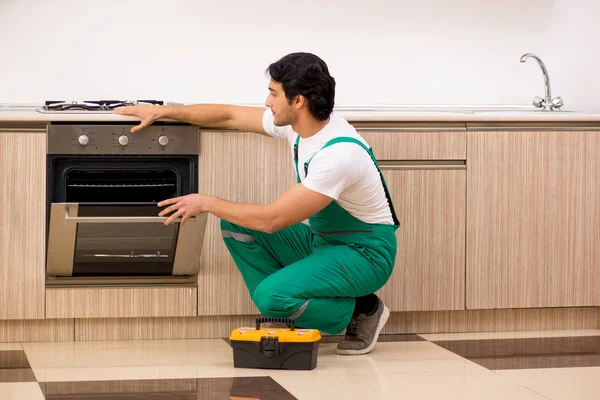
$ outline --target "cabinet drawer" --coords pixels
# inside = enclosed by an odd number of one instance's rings
[[[445,125],[440,127],[424,126],[366,126],[356,125],[357,131],[372,146],[376,159],[381,160],[466,160],[466,129],[463,123],[463,127]]]
[[[97,318],[120,317],[160,317],[193,316],[197,315],[197,287],[128,287],[122,288],[100,287],[98,288],[54,288],[46,290],[46,318]]]

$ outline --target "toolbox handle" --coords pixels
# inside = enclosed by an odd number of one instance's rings
[[[269,322],[280,323],[285,323],[293,332],[294,330],[294,320],[289,318],[276,318],[262,317],[256,319],[256,330],[260,330],[260,328],[261,324]]]

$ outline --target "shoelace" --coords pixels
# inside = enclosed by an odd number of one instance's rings
[[[346,335],[351,336],[357,336],[358,323],[358,319],[353,317],[350,322],[346,330]]]

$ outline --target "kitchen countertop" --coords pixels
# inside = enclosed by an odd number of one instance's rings
[[[544,111],[528,106],[478,105],[474,106],[337,106],[334,111],[351,122],[600,122],[600,111],[574,111],[570,110]],[[61,121],[101,122],[138,121],[135,117],[123,116],[105,112],[75,113],[43,113],[38,111],[36,106],[0,105],[0,122],[15,123],[43,123]]]

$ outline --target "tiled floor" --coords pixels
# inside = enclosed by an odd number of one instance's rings
[[[319,348],[318,367],[311,371],[241,369],[233,367],[232,350],[225,340],[185,340],[0,344],[0,399],[55,400],[101,399],[105,400],[164,399],[218,399],[237,400],[260,399],[501,399],[600,399],[600,330],[574,331],[417,335],[396,335],[384,336],[371,354],[363,356],[340,356],[335,353],[337,337],[325,337]]]

